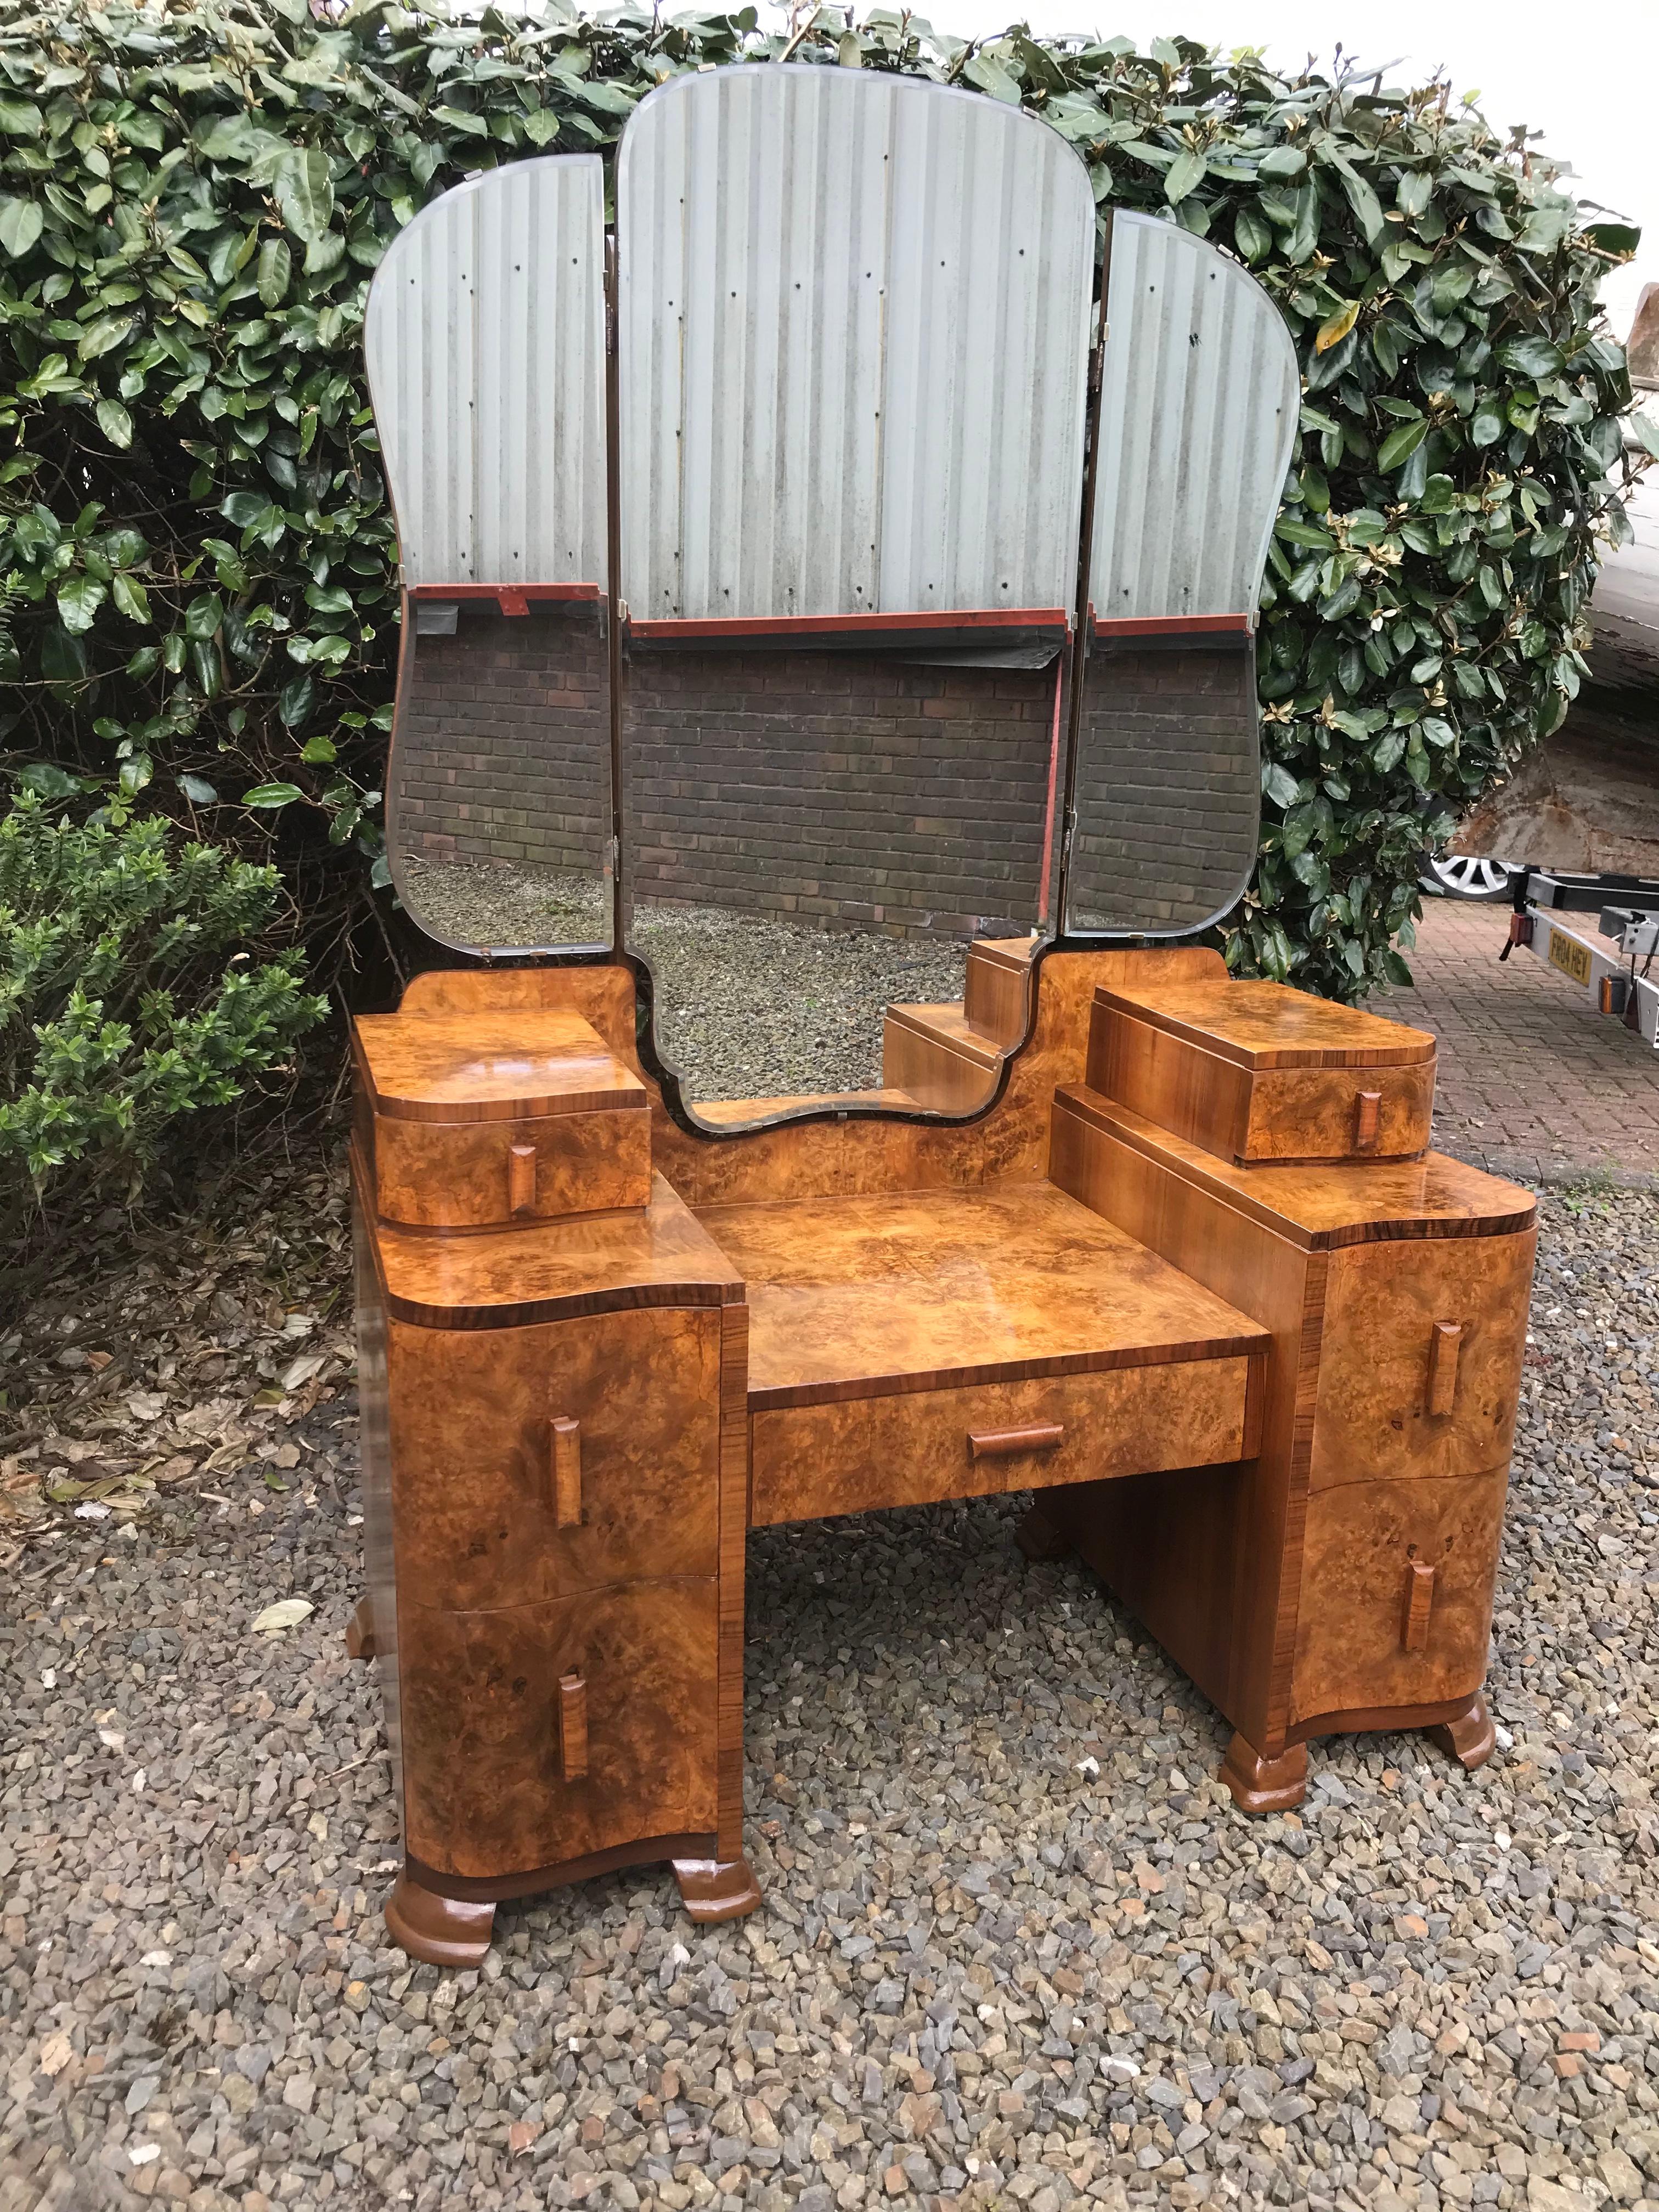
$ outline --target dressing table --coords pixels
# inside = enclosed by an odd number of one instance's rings
[[[678,77],[641,102],[623,137],[609,239],[599,160],[557,155],[485,173],[422,210],[381,263],[367,318],[369,379],[402,540],[406,617],[389,799],[393,867],[416,918],[471,957],[416,976],[396,1012],[356,1019],[355,1188],[368,1588],[347,1639],[382,1679],[404,1851],[387,1923],[414,1957],[476,1965],[499,1901],[623,1866],[666,1861],[694,1920],[730,1919],[762,1903],[743,1846],[744,1565],[748,1528],[949,1498],[1029,1492],[1024,1550],[1079,1553],[1234,1725],[1222,1775],[1247,1812],[1298,1802],[1312,1739],[1347,1729],[1424,1729],[1468,1767],[1493,1747],[1482,1693],[1534,1243],[1531,1195],[1429,1150],[1435,1045],[1425,1032],[1229,973],[1201,933],[1242,892],[1256,846],[1253,618],[1299,401],[1296,363],[1278,311],[1242,266],[1173,224],[1120,214],[1101,232],[1083,165],[1047,125],[985,98],[911,79],[768,64]],[[692,1097],[674,1073],[677,1020],[639,951],[648,889],[655,930],[734,907],[843,946],[966,939],[959,998],[887,1004],[871,1083],[843,1092]],[[557,942],[461,942],[444,872],[566,924]]]

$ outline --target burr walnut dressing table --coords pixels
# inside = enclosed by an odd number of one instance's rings
[[[1435,1049],[1427,1034],[1228,972],[1197,933],[1234,902],[1252,864],[1258,779],[1250,635],[1297,404],[1295,363],[1276,310],[1239,265],[1173,225],[1120,216],[1100,239],[1085,172],[1057,133],[994,102],[910,80],[768,64],[677,78],[643,101],[623,136],[609,244],[597,160],[557,156],[489,173],[432,204],[386,254],[369,301],[369,372],[401,535],[407,605],[389,801],[394,870],[432,933],[487,957],[416,975],[396,1012],[356,1020],[356,1198],[368,1588],[347,1639],[383,1680],[405,1855],[387,1920],[416,1957],[476,1963],[498,1901],[630,1863],[670,1862],[694,1918],[734,1917],[761,1902],[742,1845],[744,1570],[747,1528],[948,1498],[1026,1492],[1025,1552],[1080,1553],[1234,1725],[1223,1775],[1247,1811],[1297,1802],[1312,1738],[1345,1729],[1423,1727],[1471,1767],[1493,1741],[1481,1696],[1532,1259],[1531,1197],[1428,1150]],[[964,940],[960,997],[886,1006],[863,1089],[737,1096],[750,1036],[726,1084],[675,1073],[676,945],[730,914],[825,924],[823,948]],[[776,218],[749,228],[709,181],[743,161]],[[520,944],[467,921],[483,902],[530,915]]]

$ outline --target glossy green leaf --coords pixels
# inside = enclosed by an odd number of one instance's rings
[[[147,593],[142,583],[125,572],[116,574],[112,581],[111,592],[114,605],[119,612],[133,622],[148,623],[151,618]]]
[[[1385,473],[1391,471],[1417,452],[1428,434],[1429,423],[1425,417],[1414,421],[1403,422],[1383,440],[1377,451],[1377,467]]]
[[[326,234],[333,215],[334,200],[328,156],[318,149],[292,149],[283,154],[276,166],[271,185],[285,224],[294,235],[308,245]]]
[[[76,637],[88,631],[108,592],[106,584],[82,572],[68,576],[57,586],[56,601],[58,615],[65,631]]]
[[[1497,359],[1512,375],[1530,380],[1555,374],[1562,368],[1565,358],[1559,345],[1541,337],[1531,336],[1508,342],[1498,349]]]
[[[131,447],[133,432],[132,419],[127,408],[118,400],[105,398],[96,403],[95,414],[99,427],[112,446],[122,450]]]
[[[9,196],[0,198],[0,246],[10,258],[16,259],[27,254],[40,238],[44,227],[44,210],[37,200]]]
[[[276,307],[287,295],[291,280],[292,254],[285,240],[272,238],[266,240],[259,248],[256,281],[259,301],[266,307]]]
[[[1205,161],[1202,155],[1191,148],[1182,148],[1165,174],[1164,187],[1166,201],[1173,205],[1185,198],[1201,179],[1205,173]]]

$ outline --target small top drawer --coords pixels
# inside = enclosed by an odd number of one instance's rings
[[[611,1054],[594,1030],[578,1014],[556,1011],[491,1018],[392,1015],[360,1018],[354,1025],[354,1046],[379,1218],[392,1224],[425,1228],[499,1226],[647,1205],[651,1175],[649,1097],[643,1082]]]
[[[1269,982],[1222,981],[1100,989],[1096,993],[1088,1060],[1089,1085],[1171,1133],[1238,1164],[1395,1159],[1419,1155],[1428,1145],[1434,1092],[1435,1044],[1431,1035]]]
[[[1313,1430],[1310,1484],[1315,1490],[1382,1478],[1465,1476],[1503,1469],[1510,1456],[1517,1412],[1535,1231],[1510,1235],[1394,1241],[1341,1249],[1332,1255],[1327,1280],[1319,1391]]]

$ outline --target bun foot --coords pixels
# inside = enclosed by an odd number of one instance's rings
[[[1264,1759],[1240,1734],[1235,1733],[1223,1762],[1221,1776],[1240,1810],[1252,1814],[1284,1810],[1298,1805],[1305,1796],[1308,1764],[1307,1746],[1302,1743],[1289,1746],[1277,1759]]]
[[[721,1923],[747,1916],[761,1904],[761,1892],[747,1861],[741,1857],[727,1862],[681,1859],[672,1863],[685,1909],[692,1920],[699,1923]]]
[[[358,1601],[345,1630],[345,1642],[347,1655],[349,1660],[372,1660],[377,1656],[372,1600],[367,1594]]]
[[[395,1943],[411,1958],[442,1967],[477,1968],[482,1962],[490,1945],[495,1907],[494,1901],[475,1902],[444,1898],[418,1885],[405,1870],[399,1877],[385,1907],[385,1920]]]
[[[1474,1771],[1489,1760],[1495,1747],[1495,1731],[1484,1696],[1477,1693],[1464,1713],[1449,1722],[1432,1727],[1427,1732],[1431,1740],[1468,1771]]]
[[[1030,1505],[1015,1533],[1015,1541],[1029,1561],[1051,1560],[1066,1556],[1073,1548],[1070,1538],[1050,1518],[1039,1503]]]

